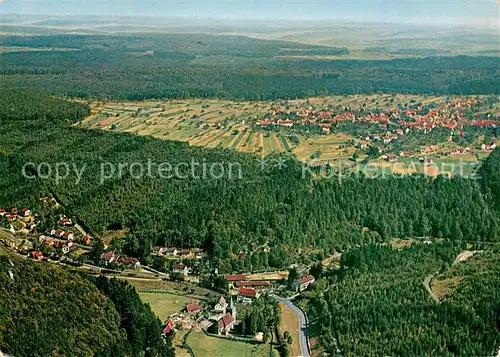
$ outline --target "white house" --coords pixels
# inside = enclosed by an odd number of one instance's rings
[[[311,275],[307,275],[295,281],[292,286],[296,291],[300,291],[300,292],[306,289],[312,284],[315,282],[315,278]]]
[[[225,314],[228,305],[224,297],[222,295],[219,300],[215,306],[214,307],[214,311],[217,312]]]

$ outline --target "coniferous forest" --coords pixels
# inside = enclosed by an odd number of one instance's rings
[[[162,325],[147,304],[142,303],[134,288],[125,282],[103,277],[91,279],[86,274],[61,267],[12,258],[8,259],[2,256],[0,262],[0,350],[13,356],[96,356],[103,357],[126,356],[174,356],[171,339],[164,341],[160,335]]]
[[[210,262],[221,274],[269,268],[287,268],[304,257],[304,249],[326,255],[343,252],[338,271],[316,271],[318,282],[304,294],[312,331],[326,354],[352,356],[392,355],[411,356],[489,356],[500,343],[500,303],[498,273],[498,244],[500,240],[500,148],[485,159],[475,178],[416,175],[369,178],[357,173],[331,178],[319,176],[288,154],[272,154],[263,165],[260,157],[219,148],[209,149],[132,134],[83,129],[77,123],[90,113],[89,105],[61,97],[133,99],[156,97],[215,97],[253,99],[293,98],[334,93],[392,92],[454,94],[498,93],[498,57],[462,57],[365,61],[338,61],[275,59],[286,53],[307,51],[331,55],[345,53],[345,49],[330,49],[314,46],[246,39],[225,41],[222,37],[172,36],[165,42],[154,36],[61,36],[5,38],[5,45],[65,48],[69,51],[10,53],[0,55],[0,207],[31,207],[40,214],[41,227],[52,219],[39,198],[52,195],[61,205],[62,213],[75,219],[94,236],[128,227],[124,252],[147,263],[151,258],[152,246],[205,247]],[[162,341],[158,320],[129,284],[101,277],[94,278],[53,266],[0,258],[0,350],[18,356],[64,355],[63,351],[76,348],[77,355],[114,356],[173,356],[172,340]],[[135,176],[129,169],[103,178],[102,168],[151,163],[177,165],[190,162],[239,166],[241,175],[202,178],[194,174],[165,178],[154,174]],[[421,285],[431,273],[433,285],[460,278],[460,286],[445,291],[437,304]],[[472,248],[483,252],[473,257],[471,269],[453,263],[460,250]],[[255,332],[254,324],[266,325],[266,321],[247,312],[245,331]],[[414,238],[410,247],[396,249],[390,245],[394,238]],[[235,259],[235,254],[266,245],[272,249]],[[221,51],[238,59],[229,65],[219,57]],[[64,167],[64,177],[56,177],[54,169]]]
[[[351,249],[342,255],[341,269],[332,275],[324,277],[321,285],[316,286],[311,296],[309,312],[314,325],[312,334],[320,339],[322,345],[331,355],[358,356],[410,355],[415,356],[485,356],[492,355],[500,342],[500,305],[499,252],[484,252],[473,257],[467,265],[453,264],[454,259],[462,247],[450,241],[431,244],[414,244],[408,248],[394,249],[390,246],[370,245]],[[432,288],[437,291],[433,285],[440,281],[448,282],[458,279],[461,284],[435,302],[422,286],[427,276],[432,277]]]
[[[3,86],[25,86],[42,88],[53,93],[83,98],[120,99],[139,100],[147,98],[222,98],[256,100],[270,100],[341,94],[403,93],[434,94],[499,94],[500,60],[496,57],[472,57],[462,56],[448,57],[408,58],[385,60],[322,59],[321,55],[336,56],[348,53],[347,49],[308,45],[291,42],[261,40],[244,37],[200,35],[196,34],[144,35],[111,36],[83,35],[21,36],[6,36],[2,38],[3,46],[12,46],[59,49],[54,51],[15,52],[0,54],[0,76]]]
[[[489,194],[482,194],[481,185],[471,179],[418,176],[392,177],[376,180],[357,175],[331,179],[317,179],[292,158],[284,156],[286,167],[259,167],[256,157],[223,149],[207,149],[189,146],[185,143],[164,141],[147,137],[82,129],[67,124],[68,117],[74,119],[87,113],[86,105],[53,99],[50,108],[38,105],[41,93],[37,92],[31,100],[28,94],[17,95],[18,91],[4,90],[1,94],[1,162],[2,172],[0,206],[31,206],[40,204],[40,195],[49,193],[55,195],[69,213],[96,233],[123,227],[132,228],[127,242],[132,254],[144,260],[150,254],[152,245],[189,247],[200,246],[207,248],[215,260],[229,259],[231,253],[238,252],[243,241],[249,246],[267,243],[276,248],[264,261],[271,267],[285,266],[290,262],[284,253],[292,247],[309,246],[327,250],[363,243],[384,242],[393,237],[430,236],[457,241],[499,241],[498,214],[494,209],[496,189],[487,172],[481,175]],[[232,162],[241,165],[241,177],[166,179],[153,175],[136,178],[128,171],[101,182],[101,163],[142,163],[147,166],[148,160],[158,163],[201,162]],[[68,162],[71,168],[66,178],[58,180],[53,175],[35,170],[39,163]],[[81,177],[71,170],[72,165],[85,169]],[[53,114],[59,104],[64,113],[60,118]],[[34,163],[25,169],[28,178],[22,176],[24,163]],[[18,116],[20,111],[29,113],[28,118]],[[68,115],[67,110],[74,110],[73,115]]]

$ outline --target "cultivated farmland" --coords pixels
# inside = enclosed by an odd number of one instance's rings
[[[300,160],[315,165],[339,165],[343,170],[356,171],[363,170],[369,175],[422,173],[433,176],[440,174],[471,176],[480,162],[490,151],[481,149],[482,143],[491,144],[491,137],[478,136],[467,148],[458,144],[445,136],[440,137],[439,145],[431,145],[436,139],[428,139],[416,130],[414,135],[422,137],[409,140],[405,133],[395,134],[396,129],[401,123],[400,119],[392,118],[385,124],[371,124],[371,134],[364,129],[357,130],[347,127],[347,131],[338,128],[333,124],[324,124],[328,119],[313,120],[304,113],[314,113],[321,118],[321,113],[332,116],[349,112],[372,113],[376,119],[381,110],[403,112],[403,108],[433,108],[444,107],[449,103],[469,100],[470,98],[449,98],[433,96],[390,94],[374,95],[346,95],[285,101],[265,102],[234,101],[213,99],[158,100],[125,102],[93,102],[91,115],[77,125],[87,128],[117,131],[151,136],[159,139],[183,141],[195,146],[227,148],[260,156],[275,153],[288,153]],[[366,156],[367,148],[371,145],[379,146],[379,156]],[[497,113],[499,108],[495,105],[489,108],[489,113]],[[380,135],[379,142],[368,135]],[[435,148],[429,153],[424,145]],[[458,135],[451,130],[450,135]],[[389,144],[384,143],[389,136]],[[345,122],[337,121],[343,126]]]

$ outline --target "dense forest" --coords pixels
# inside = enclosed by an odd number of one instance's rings
[[[96,279],[95,284],[88,280],[87,276],[66,268],[23,260],[0,256],[0,351],[18,357],[49,356],[100,356],[104,357],[125,356],[174,356],[170,339],[165,344],[160,335],[161,325],[148,306],[143,304],[133,287],[124,282],[102,278]]]
[[[491,199],[493,206],[500,212],[500,150],[497,149],[490,154],[484,161],[478,173],[480,182],[485,192],[485,195]]]
[[[74,97],[123,99],[209,97],[258,100],[273,99],[285,99],[332,94],[377,93],[468,94],[500,94],[497,84],[500,80],[500,59],[496,57],[434,57],[415,59],[375,60],[327,60],[320,57],[344,55],[347,49],[315,46],[283,41],[271,41],[232,36],[178,35],[93,36],[89,35],[18,36],[3,36],[2,46],[48,48],[57,50],[0,53],[0,76],[3,86],[26,86],[42,88],[50,92]]]
[[[312,297],[309,310],[313,325],[313,335],[319,337],[321,345],[332,355],[357,356],[492,356],[500,344],[500,282],[499,277],[500,257],[499,253],[485,252],[473,257],[473,261],[450,267],[460,248],[456,243],[436,242],[431,244],[415,243],[408,247],[394,250],[391,246],[371,245],[350,249],[342,255],[341,270],[326,278],[309,293]],[[424,279],[432,273],[443,279],[458,275],[460,284],[437,303],[432,299],[423,286]],[[476,270],[468,268],[472,265]]]
[[[150,255],[152,245],[187,247],[204,246],[220,264],[221,272],[253,268],[284,267],[291,263],[293,250],[303,247],[318,248],[327,253],[355,244],[386,241],[392,237],[431,236],[459,241],[499,241],[498,215],[488,194],[484,196],[475,181],[458,177],[450,179],[444,177],[432,178],[421,175],[372,179],[357,175],[318,179],[291,156],[269,157],[269,165],[262,167],[254,156],[223,149],[208,149],[190,146],[186,143],[159,140],[144,136],[82,129],[62,123],[86,112],[84,105],[51,98],[53,102],[50,110],[39,104],[41,94],[19,96],[11,90],[2,90],[0,94],[0,124],[3,129],[0,133],[0,207],[23,206],[38,208],[41,195],[52,194],[63,204],[66,214],[76,218],[95,234],[125,227],[131,228],[125,248],[130,255],[145,259]],[[162,178],[157,175],[136,176],[128,170],[102,181],[102,164],[111,165],[142,163],[145,167],[149,161],[156,163],[168,162],[173,165],[189,162],[207,163],[237,163],[241,169],[241,176],[199,177],[191,175],[181,178]],[[271,252],[233,260],[231,254],[267,243],[272,248]],[[43,119],[59,106],[66,109],[73,105],[74,116],[66,114],[49,121]],[[57,179],[54,171],[58,163],[67,163],[69,171],[63,178]],[[19,113],[21,109],[31,114],[32,119],[19,120],[17,115],[6,115],[5,111]],[[272,164],[277,159],[286,160],[286,168]]]

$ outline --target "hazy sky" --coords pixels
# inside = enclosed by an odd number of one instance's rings
[[[482,24],[498,24],[499,14],[498,0],[254,0],[222,0],[218,1],[206,0],[186,0],[182,1],[158,0],[153,1],[149,0],[0,0],[0,11],[4,14],[12,13],[60,15],[114,15],[184,17],[248,19],[306,20],[323,19],[346,19],[364,21],[403,22],[411,22],[417,19],[421,22],[446,22],[451,20]]]

